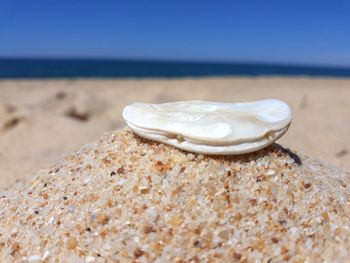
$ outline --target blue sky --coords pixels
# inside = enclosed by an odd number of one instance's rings
[[[179,0],[175,1],[129,0],[120,1],[40,0],[0,0],[0,56],[13,57],[86,57],[181,60],[199,61],[262,62],[346,66],[350,66],[350,0],[302,0],[286,1],[282,0],[208,1],[188,1]]]

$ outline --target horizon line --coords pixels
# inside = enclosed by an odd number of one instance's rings
[[[85,61],[119,61],[140,62],[163,63],[175,63],[198,64],[207,64],[230,65],[250,65],[252,64],[264,66],[294,67],[315,68],[335,69],[339,69],[350,70],[350,66],[340,65],[332,65],[308,63],[288,62],[264,61],[238,60],[234,60],[230,61],[224,60],[187,59],[161,58],[144,58],[122,57],[118,57],[90,56],[92,57],[86,56],[0,56],[0,60],[52,60],[61,61],[65,60],[76,61],[80,60]]]

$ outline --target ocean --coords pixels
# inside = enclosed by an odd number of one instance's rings
[[[233,76],[295,76],[328,77],[350,77],[350,68],[323,67],[311,66],[286,65],[270,64],[238,63],[215,63],[193,62],[152,61],[138,60],[113,60],[91,59],[0,59],[0,79],[21,79],[44,78],[167,78],[190,77]]]

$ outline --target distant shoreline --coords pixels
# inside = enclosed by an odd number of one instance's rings
[[[0,58],[0,79],[79,79],[83,78],[110,79],[114,78],[123,79],[130,79],[174,78],[223,77],[319,77],[350,78],[350,68],[340,67],[307,66],[297,65],[250,63],[198,62],[192,62],[145,60],[120,60],[98,59],[60,59]]]

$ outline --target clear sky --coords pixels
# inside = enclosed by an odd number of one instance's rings
[[[256,1],[246,0],[239,1],[229,0],[195,1],[187,0],[138,0],[109,1],[69,0],[0,0],[0,56],[13,57],[79,57],[188,60],[193,61],[262,62],[294,63],[305,64],[350,66],[350,0],[260,0]]]

